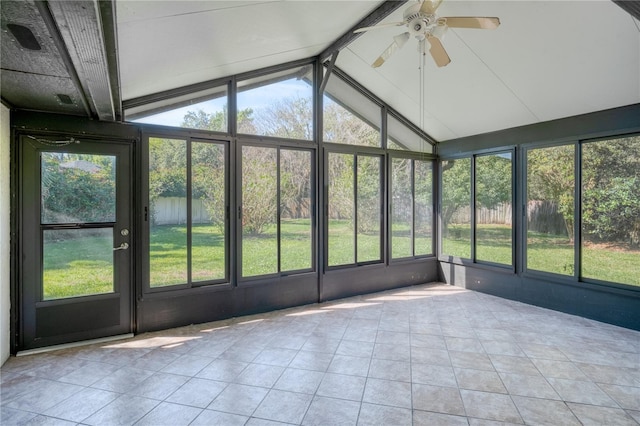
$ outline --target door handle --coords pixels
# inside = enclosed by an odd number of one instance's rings
[[[118,247],[113,248],[113,251],[122,250],[127,250],[129,248],[129,244],[125,242],[124,242]]]

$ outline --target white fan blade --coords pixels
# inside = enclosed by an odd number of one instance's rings
[[[354,33],[366,32],[366,31],[379,29],[384,28],[386,28],[396,26],[400,26],[405,24],[405,22],[395,22],[391,23],[387,23],[379,24],[374,26],[364,27],[354,30]]]
[[[442,2],[442,0],[424,0],[420,8],[420,12],[427,15],[431,15],[435,13],[436,9],[439,7]]]
[[[387,60],[398,50],[402,48],[410,38],[410,33],[406,32],[399,35],[395,36],[392,44],[376,59],[372,65],[373,69],[379,67]]]
[[[495,17],[444,17],[447,27],[458,28],[485,29],[496,29],[500,24],[499,18]]]
[[[451,62],[450,58],[447,53],[442,44],[438,38],[430,35],[426,37],[430,45],[430,53],[438,67],[443,67],[447,65]]]

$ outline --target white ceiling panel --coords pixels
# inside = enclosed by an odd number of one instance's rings
[[[543,121],[640,102],[640,89],[638,77],[640,73],[640,35],[631,17],[611,1],[571,1],[529,2],[500,2],[497,8],[487,8],[501,17],[502,25],[488,37],[477,37],[469,31],[458,30],[458,34],[469,47],[527,106],[539,120]],[[451,5],[455,14],[466,13],[465,3],[454,1]],[[480,13],[479,5],[472,4],[470,8],[473,14]]]
[[[636,103],[640,103],[640,23],[610,0],[527,0],[495,1],[445,0],[437,11],[440,16],[499,16],[502,22],[497,30],[450,29],[442,42],[453,62],[440,69],[427,56],[423,79],[424,111],[420,106],[421,74],[416,40],[411,40],[381,67],[373,70],[370,65],[391,42],[393,36],[405,32],[405,27],[391,27],[365,33],[341,51],[336,65],[437,140],[441,141]],[[117,0],[120,68],[123,100],[317,55],[380,4],[378,0],[236,1],[153,1]],[[402,21],[402,13],[413,2],[409,2],[382,22]]]
[[[120,62],[123,100],[178,87],[317,55],[343,33],[379,5],[379,1],[282,1],[260,2],[222,2],[212,1],[190,2],[155,1],[133,2],[119,0],[118,5],[119,60]]]

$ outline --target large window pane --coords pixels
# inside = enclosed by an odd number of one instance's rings
[[[433,189],[432,165],[432,161],[426,161],[414,160],[415,200],[415,218],[414,222],[415,256],[433,254],[432,232],[433,220]]]
[[[527,152],[527,269],[566,275],[574,275],[574,195],[575,169],[574,165],[575,149],[573,145],[534,149]]]
[[[500,153],[499,154],[480,156],[476,157],[476,260],[512,265],[512,153]]]
[[[381,259],[381,171],[382,161],[381,157],[375,156],[367,156],[359,155],[357,158],[357,222],[358,226],[357,239],[357,262],[367,262]]]
[[[156,102],[127,110],[126,115],[127,119],[138,123],[153,124],[168,126],[207,130],[228,133],[228,108],[227,85],[212,88],[199,92]]]
[[[281,271],[308,269],[312,268],[312,210],[313,206],[311,198],[311,152],[305,151],[288,150],[282,149],[280,153],[280,237]]]
[[[313,122],[312,118],[313,106],[313,68],[311,64],[305,66],[238,82],[237,109],[237,117],[238,133],[251,134],[277,137],[309,140],[313,140]]]
[[[277,149],[251,146],[242,146],[242,153],[242,276],[246,277],[274,273],[278,273],[277,204]]]
[[[63,223],[115,222],[115,168],[116,160],[114,156],[66,153],[62,152],[42,152],[41,157],[41,219],[44,224]]]
[[[412,188],[413,174],[412,159],[393,158],[391,163],[391,257],[394,259],[413,256],[413,193]]]
[[[149,218],[149,252],[150,284],[151,288],[187,283],[188,279],[187,250],[187,194],[186,189],[187,177],[186,140],[149,138],[149,201],[150,205]]]
[[[387,142],[388,149],[407,150],[415,152],[428,153],[433,153],[433,146],[404,124],[398,119],[392,115],[388,114],[387,117],[387,131],[388,135]]]
[[[328,265],[331,266],[355,263],[355,220],[354,179],[354,154],[329,153],[327,166],[329,183],[328,194]]]
[[[114,292],[113,239],[113,228],[93,229],[49,230],[43,231],[43,300],[47,300],[107,293]]]
[[[442,254],[464,258],[471,258],[471,246],[470,227],[471,187],[470,158],[443,161],[442,166],[442,231]]]
[[[640,286],[640,136],[585,143],[582,148],[582,273],[582,277]]]
[[[333,72],[329,77],[323,96],[323,141],[353,145],[360,145],[380,147],[381,143],[380,129],[381,115],[381,108],[352,86],[339,77]]]
[[[191,282],[197,282],[224,279],[226,275],[226,252],[225,248],[226,224],[225,175],[226,171],[225,156],[225,148],[223,144],[192,142],[191,149],[191,172],[192,186],[191,214],[192,218],[191,239]]]

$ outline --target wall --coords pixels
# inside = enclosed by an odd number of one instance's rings
[[[516,271],[472,262],[468,260],[459,261],[441,257],[439,264],[440,279],[446,283],[510,299],[633,329],[640,330],[640,290],[575,281],[566,277],[523,271],[524,248],[518,243],[516,253]],[[517,146],[517,151],[523,146],[540,143],[570,142],[640,131],[640,103],[629,106],[511,129],[447,141],[438,146],[438,155],[444,157],[466,155]],[[524,205],[523,162],[516,162],[516,170],[520,169],[516,177],[516,217],[523,217],[520,206]],[[516,221],[515,228],[518,241],[524,241],[522,221]]]
[[[0,365],[6,361],[10,353],[10,127],[9,122],[10,118],[9,109],[0,104]]]

